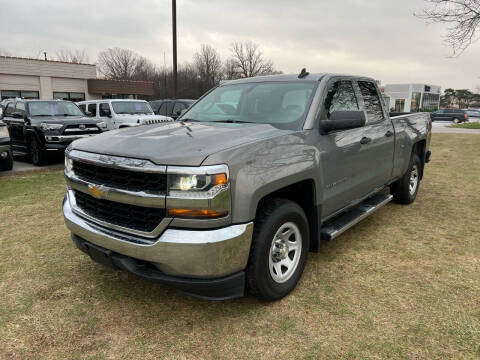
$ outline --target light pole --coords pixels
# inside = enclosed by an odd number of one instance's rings
[[[176,0],[172,0],[172,24],[173,46],[173,98],[175,99],[177,95],[177,42],[176,21]]]

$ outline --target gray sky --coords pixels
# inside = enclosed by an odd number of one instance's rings
[[[474,89],[480,85],[480,42],[474,44],[458,58],[450,58],[451,50],[442,44],[441,36],[446,28],[441,25],[427,25],[412,14],[425,6],[423,0],[332,0],[177,0],[178,42],[179,63],[190,60],[202,43],[210,44],[219,51],[223,59],[229,57],[231,42],[251,40],[260,44],[265,56],[273,60],[276,68],[287,73],[297,73],[304,66],[311,72],[336,72],[370,76],[381,80],[382,84],[396,82],[424,82],[449,87]],[[0,50],[19,56],[37,56],[43,49],[53,56],[60,47],[86,49],[91,62],[95,62],[97,52],[110,47],[129,48],[148,58],[159,66],[163,66],[165,53],[167,66],[171,65],[171,0],[86,0],[78,1],[50,0],[0,0],[1,19],[0,24]]]

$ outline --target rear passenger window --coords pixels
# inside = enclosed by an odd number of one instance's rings
[[[8,103],[6,108],[5,111],[4,115],[6,116],[10,116],[12,115],[14,111],[15,105],[14,103]]]
[[[95,104],[88,104],[87,111],[91,113],[91,114],[93,114],[91,115],[96,117],[97,115],[97,106],[96,102]]]
[[[362,81],[358,81],[358,83],[364,103],[364,107],[367,115],[367,123],[373,123],[378,122],[384,120],[384,117],[382,107],[378,93],[375,86],[372,82]]]
[[[325,111],[328,119],[329,119],[331,114],[336,111],[358,111],[359,109],[354,89],[353,90],[352,82],[347,80],[341,80],[333,83],[329,86],[324,104]]]

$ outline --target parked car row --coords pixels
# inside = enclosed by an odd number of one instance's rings
[[[430,116],[432,121],[451,121],[454,123],[468,122],[471,119],[477,122],[480,117],[480,111],[471,109],[467,110],[459,109],[440,109],[430,114]]]
[[[166,116],[170,117],[174,119],[178,118],[184,110],[188,109],[196,100],[190,99],[174,99],[176,100],[168,99],[158,100],[150,101],[150,104],[155,114]]]

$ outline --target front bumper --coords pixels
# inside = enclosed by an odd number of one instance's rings
[[[69,199],[65,197],[63,205],[63,212],[66,225],[75,237],[92,244],[111,251],[123,259],[128,258],[128,263],[139,261],[148,263],[157,273],[144,276],[143,272],[133,271],[127,267],[116,264],[117,267],[147,278],[161,274],[159,281],[173,284],[176,277],[180,283],[184,283],[188,278],[191,283],[200,283],[217,282],[236,273],[242,273],[242,280],[244,276],[243,272],[247,265],[253,230],[253,223],[235,225],[213,230],[200,230],[166,229],[158,238],[145,240],[119,232],[85,219],[75,213],[71,206]],[[235,294],[228,293],[220,297],[217,290],[212,298],[229,298],[243,295],[243,286],[240,294],[237,288]],[[198,294],[198,291],[189,293],[199,296],[208,297],[206,293]],[[163,277],[168,277],[168,282]],[[204,288],[208,290],[208,285]]]

